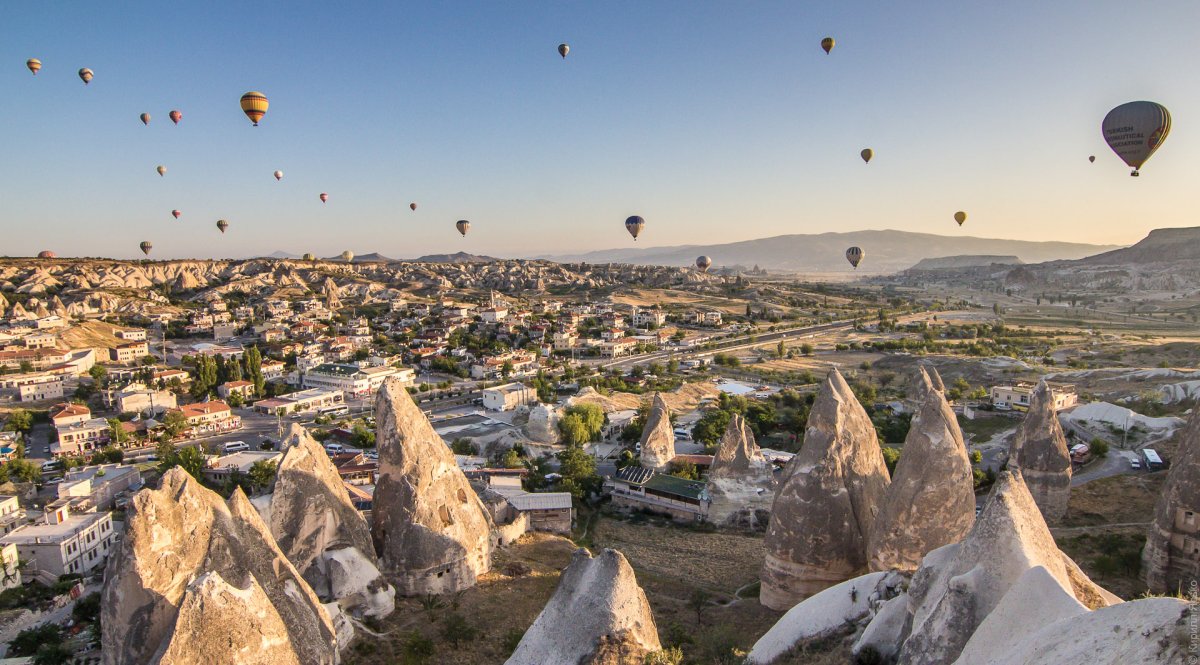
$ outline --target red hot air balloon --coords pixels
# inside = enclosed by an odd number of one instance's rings
[[[182,117],[182,113],[177,110],[171,110],[169,114],[169,118],[171,119],[174,124],[178,124]]]
[[[47,250],[43,250],[38,253],[37,258],[44,259],[49,259],[56,258],[56,254],[52,251]]]
[[[177,209],[173,210],[171,214],[175,217],[173,218],[179,219],[181,216],[181,211]]]
[[[320,199],[323,203],[327,202],[329,195],[326,193],[322,192],[319,197]]]

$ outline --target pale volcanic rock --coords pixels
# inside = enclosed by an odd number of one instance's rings
[[[1054,398],[1047,384],[1042,380],[1033,392],[1028,410],[1010,445],[1009,465],[1019,468],[1029,490],[1047,522],[1051,524],[1059,523],[1065,514],[1069,498],[1072,473],[1071,458],[1063,432],[1054,407]]]
[[[474,586],[478,576],[490,570],[493,525],[482,503],[455,462],[454,456],[400,382],[393,378],[387,380],[378,393],[375,410],[379,467],[373,505],[373,541],[384,572],[403,596],[456,592]]]
[[[1017,640],[1012,633],[1002,646],[979,659],[960,658],[955,665],[1157,665],[1161,663],[1181,664],[1195,662],[1195,627],[1200,621],[1200,608],[1196,603],[1174,598],[1149,597],[1071,616],[1020,635]]]
[[[847,624],[857,622],[868,616],[873,598],[878,599],[889,573],[875,572],[851,579],[825,589],[793,606],[756,642],[747,657],[747,665],[766,665],[783,656],[800,643],[829,636],[843,630]]]
[[[641,466],[657,471],[664,471],[675,455],[675,440],[668,407],[660,394],[656,392],[653,396],[650,409],[640,442],[641,447],[640,458]]]
[[[1200,584],[1200,556],[1196,542],[1200,540],[1200,410],[1195,410],[1181,436],[1178,452],[1173,460],[1155,507],[1154,517],[1142,555],[1143,570],[1147,586],[1156,593],[1187,592]]]
[[[296,567],[323,602],[337,601],[350,614],[383,617],[394,610],[394,591],[380,575],[369,525],[351,502],[336,468],[320,444],[312,438],[304,427],[293,423],[283,444],[285,452],[279,464],[267,514],[272,534],[283,552]]]
[[[940,393],[944,394],[946,390],[943,380],[936,368],[932,365],[926,365],[926,371],[933,389]]]
[[[582,547],[573,554],[571,562],[562,572],[557,589],[543,610],[525,633],[506,665],[620,665],[644,662],[645,655],[662,649],[651,608],[631,566],[620,552],[607,548],[594,557]]]
[[[941,394],[935,390],[927,392],[925,402],[913,419],[885,500],[871,530],[868,545],[871,570],[916,570],[925,554],[941,546],[961,540],[971,528],[975,512],[972,469],[955,415]]]
[[[255,626],[264,631],[248,644],[246,659],[268,657],[274,661],[325,664],[338,663],[337,642],[330,617],[305,580],[277,546],[268,529],[239,488],[227,502],[204,487],[178,466],[164,474],[160,490],[143,489],[131,500],[126,535],[106,567],[102,599],[102,642],[105,665],[139,665],[163,662],[207,662],[208,655],[230,649],[229,633]],[[176,661],[157,660],[167,650],[176,655]],[[209,616],[221,622],[212,627]],[[228,629],[216,630],[227,622]]]
[[[911,631],[901,650],[899,665],[931,665],[954,662],[971,636],[1027,571],[1040,565],[1062,590],[1069,590],[1080,600],[1066,562],[1070,560],[1059,549],[1019,473],[1010,469],[1001,472],[979,518],[966,539],[930,552],[913,578],[909,591],[910,601]]]
[[[773,609],[786,610],[805,598],[865,571],[867,562],[867,538],[890,483],[874,426],[840,373],[831,370],[811,410],[800,452],[787,464],[775,497],[765,542],[766,555],[761,577],[760,603]]]
[[[525,426],[525,433],[531,440],[539,443],[552,444],[558,443],[560,439],[558,424],[562,414],[557,407],[540,403],[531,408],[528,420]]]
[[[761,524],[764,528],[769,522],[769,511],[773,502],[775,485],[772,464],[764,458],[751,430],[740,414],[733,414],[721,440],[708,474],[706,488],[711,500],[708,515],[709,521],[719,525],[744,525],[752,527]]]

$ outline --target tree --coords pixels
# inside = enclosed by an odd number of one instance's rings
[[[1107,457],[1110,448],[1109,443],[1105,440],[1097,437],[1092,440],[1089,446],[1091,455],[1101,458]]]
[[[109,426],[110,440],[117,445],[125,443],[128,439],[128,435],[122,425],[121,421],[115,418],[111,418],[107,421]]]
[[[114,446],[110,445],[98,451],[93,457],[93,463],[114,463],[118,464],[124,461],[124,454],[122,450]]]
[[[442,623],[441,636],[456,649],[462,641],[471,642],[478,634],[478,630],[474,627],[460,614],[453,612],[444,617]]]
[[[698,469],[695,464],[686,460],[676,462],[672,461],[669,465],[669,475],[689,480],[699,480],[700,475]]]
[[[786,345],[784,340],[780,339],[777,344],[776,349],[776,353],[777,357],[782,358],[786,355]]]
[[[901,455],[901,451],[899,449],[891,447],[883,447],[882,452],[884,460],[890,475],[894,475],[896,466]]]
[[[9,417],[4,428],[10,431],[27,432],[31,429],[33,422],[33,417],[31,412],[22,408],[17,408],[10,412]]]
[[[688,600],[688,605],[696,614],[697,624],[702,626],[702,615],[709,603],[711,595],[703,589],[699,588],[694,588]]]
[[[249,470],[248,475],[249,481],[256,487],[266,489],[273,482],[277,472],[277,463],[273,460],[261,460],[253,464]]]
[[[514,449],[509,449],[502,455],[500,464],[504,468],[519,468],[523,466],[523,462],[519,453]]]
[[[470,456],[479,454],[478,446],[469,438],[461,437],[455,439],[451,444],[451,450],[457,455],[465,455]]]
[[[32,483],[41,479],[41,470],[39,466],[26,459],[20,458],[10,460],[6,465],[9,478],[22,482]]]
[[[812,344],[806,342],[801,344],[800,349],[802,355],[807,356],[811,356],[814,350],[814,348]]]
[[[559,472],[563,477],[562,485],[565,490],[571,492],[574,497],[580,499],[599,489],[601,478],[597,475],[594,458],[586,453],[581,448],[572,447],[556,454],[559,464]]]
[[[88,371],[89,375],[98,386],[103,386],[107,384],[107,379],[108,373],[105,366],[96,364],[92,366]]]
[[[226,400],[228,404],[231,408],[238,408],[244,405],[244,397],[240,391],[234,391],[229,393]],[[238,366],[235,364],[231,366]]]
[[[42,645],[61,645],[64,639],[61,627],[54,623],[45,623],[37,627],[21,631],[9,644],[8,657],[32,656],[36,654]]]
[[[191,446],[187,446],[177,449],[172,448],[166,456],[160,456],[159,471],[164,473],[173,467],[178,466],[182,468],[191,475],[198,480],[202,479],[201,473],[205,463],[205,458],[198,448]],[[158,450],[163,450],[161,445]]]
[[[376,438],[374,432],[368,428],[363,423],[359,422],[354,425],[352,432],[351,442],[355,447],[364,448],[374,448],[376,445]]]
[[[691,432],[693,440],[708,447],[713,447],[718,444],[728,425],[733,411],[718,409],[708,409],[693,427]]]
[[[501,368],[501,373],[504,378],[508,378],[512,374],[514,370],[514,366],[511,360],[505,360]]]
[[[581,446],[587,442],[598,441],[603,428],[605,417],[603,411],[598,405],[587,403],[573,405],[567,408],[562,419],[560,419],[559,426],[564,442],[569,446]]]
[[[187,429],[188,425],[186,418],[180,410],[168,410],[162,422],[164,430],[169,437],[173,438],[181,434]]]
[[[254,385],[254,395],[264,395],[265,383],[261,367],[262,361],[261,353],[257,346],[252,346],[245,350],[244,358],[247,380],[251,381]]]

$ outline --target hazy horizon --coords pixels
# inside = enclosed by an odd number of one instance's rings
[[[1190,214],[1200,196],[1185,165],[1200,149],[1189,122],[1200,100],[1189,74],[1200,50],[1189,29],[1200,17],[1200,6],[1182,1],[1157,3],[1152,20],[1139,20],[1127,2],[1015,3],[982,8],[944,1],[913,8],[859,2],[812,8],[777,2],[736,8],[709,2],[501,7],[487,3],[338,10],[319,4],[276,9],[221,2],[195,8],[157,5],[0,7],[0,130],[10,158],[0,163],[0,227],[5,233],[3,253],[140,258],[139,241],[154,242],[153,258],[247,257],[275,251],[333,253],[345,248],[399,258],[460,251],[501,257],[578,254],[603,249],[725,243],[789,234],[890,228],[938,235],[1130,245],[1155,228],[1196,225]],[[1110,107],[1141,98],[1168,106],[1175,121],[1169,138],[1136,180],[1103,142],[1098,126]],[[248,89],[265,92],[272,104],[260,127],[252,128],[237,105]],[[631,213],[647,218],[646,230],[636,245],[621,226]],[[473,222],[467,239],[453,231],[458,218]],[[80,66],[95,70],[88,87],[75,75]],[[829,56],[818,45],[826,34],[838,40]],[[24,68],[31,56],[44,63],[37,77]],[[950,218],[957,209],[969,212],[962,230]],[[232,223],[224,236],[213,227],[219,217]],[[565,61],[554,50],[561,41],[572,45]],[[858,157],[865,146],[876,152],[869,166]],[[166,116],[175,107],[184,113],[177,127]]]

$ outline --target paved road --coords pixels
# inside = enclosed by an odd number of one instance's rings
[[[756,334],[754,342],[730,343],[718,343],[718,348],[702,349],[672,349],[621,358],[610,362],[600,364],[604,368],[611,368],[638,365],[667,360],[673,356],[677,358],[711,355],[720,352],[736,351],[770,344],[782,340],[801,337],[807,337],[817,334],[842,329],[851,329],[853,322],[835,322],[799,328]]]

